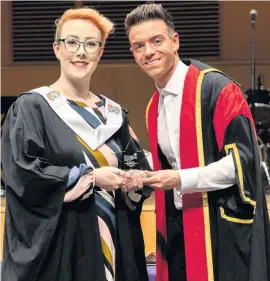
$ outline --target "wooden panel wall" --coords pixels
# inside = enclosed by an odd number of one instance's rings
[[[251,33],[250,32],[249,11],[253,8],[257,9],[258,13],[257,20],[257,73],[263,73],[266,85],[270,88],[270,38],[269,34],[270,22],[269,12],[270,10],[270,2],[266,1],[220,1],[220,28],[221,56],[219,60],[206,62],[226,72],[235,79],[241,83],[244,91],[250,87],[250,55],[251,51],[250,44]],[[150,97],[155,89],[154,85],[151,79],[141,72],[135,63],[121,64],[114,64],[105,63],[100,64],[93,77],[91,88],[94,92],[105,94],[119,102],[125,107],[130,110],[130,117],[132,125],[138,136],[147,150],[148,147],[147,136],[145,126],[145,108]],[[1,1],[1,7],[2,19],[1,32],[2,46],[1,50],[2,68],[2,84],[1,91],[2,95],[16,95],[25,90],[34,88],[43,85],[48,85],[58,78],[59,72],[59,68],[57,62],[39,64],[35,63],[27,64],[12,64],[11,10],[11,2],[5,1]]]

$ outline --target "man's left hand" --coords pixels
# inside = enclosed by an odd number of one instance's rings
[[[144,185],[149,186],[155,189],[169,190],[181,185],[181,180],[178,171],[172,170],[159,170],[161,171],[156,171],[152,172],[148,171],[145,171],[145,174],[149,177],[147,178],[143,178],[142,180]]]

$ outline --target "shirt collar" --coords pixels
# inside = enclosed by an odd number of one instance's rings
[[[160,88],[156,85],[157,90],[158,90],[161,95],[165,95],[170,94],[175,95],[179,95],[181,94],[183,90],[185,77],[189,67],[186,65],[180,60],[179,60],[178,64],[173,74],[168,82],[164,88]]]

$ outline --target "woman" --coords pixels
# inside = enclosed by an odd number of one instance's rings
[[[142,187],[142,182],[136,173],[125,172],[120,170],[123,153],[128,147],[129,153],[136,153],[140,148],[129,127],[126,114],[117,103],[105,97],[96,95],[89,91],[91,77],[100,59],[108,35],[113,29],[113,24],[93,9],[82,8],[67,10],[56,23],[55,41],[53,47],[55,54],[61,65],[61,74],[59,79],[49,87],[45,86],[20,95],[9,111],[3,130],[3,165],[6,176],[7,201],[3,267],[2,272],[2,281],[102,281],[106,280],[127,281],[148,280],[144,254],[144,246],[140,224],[140,215],[142,203],[146,196],[141,190],[127,193],[122,191],[129,186]],[[138,163],[144,162],[142,157]]]

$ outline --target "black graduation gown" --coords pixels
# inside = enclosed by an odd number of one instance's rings
[[[2,281],[105,281],[104,266],[96,211],[93,195],[86,200],[63,203],[69,173],[71,168],[85,162],[80,145],[75,134],[55,113],[41,95],[26,93],[20,96],[10,109],[3,128],[2,149],[2,156],[3,166],[6,176],[6,190],[7,194],[5,231],[4,238],[4,254],[2,270]],[[143,237],[140,222],[142,199],[135,211],[131,211],[123,201],[121,191],[117,190],[115,194],[117,239],[116,256],[116,281],[135,281],[148,280],[145,261]],[[124,121],[122,126],[114,136],[119,141],[123,143],[128,135],[128,122],[125,112],[122,112]],[[133,141],[134,148],[139,148],[138,142]]]

